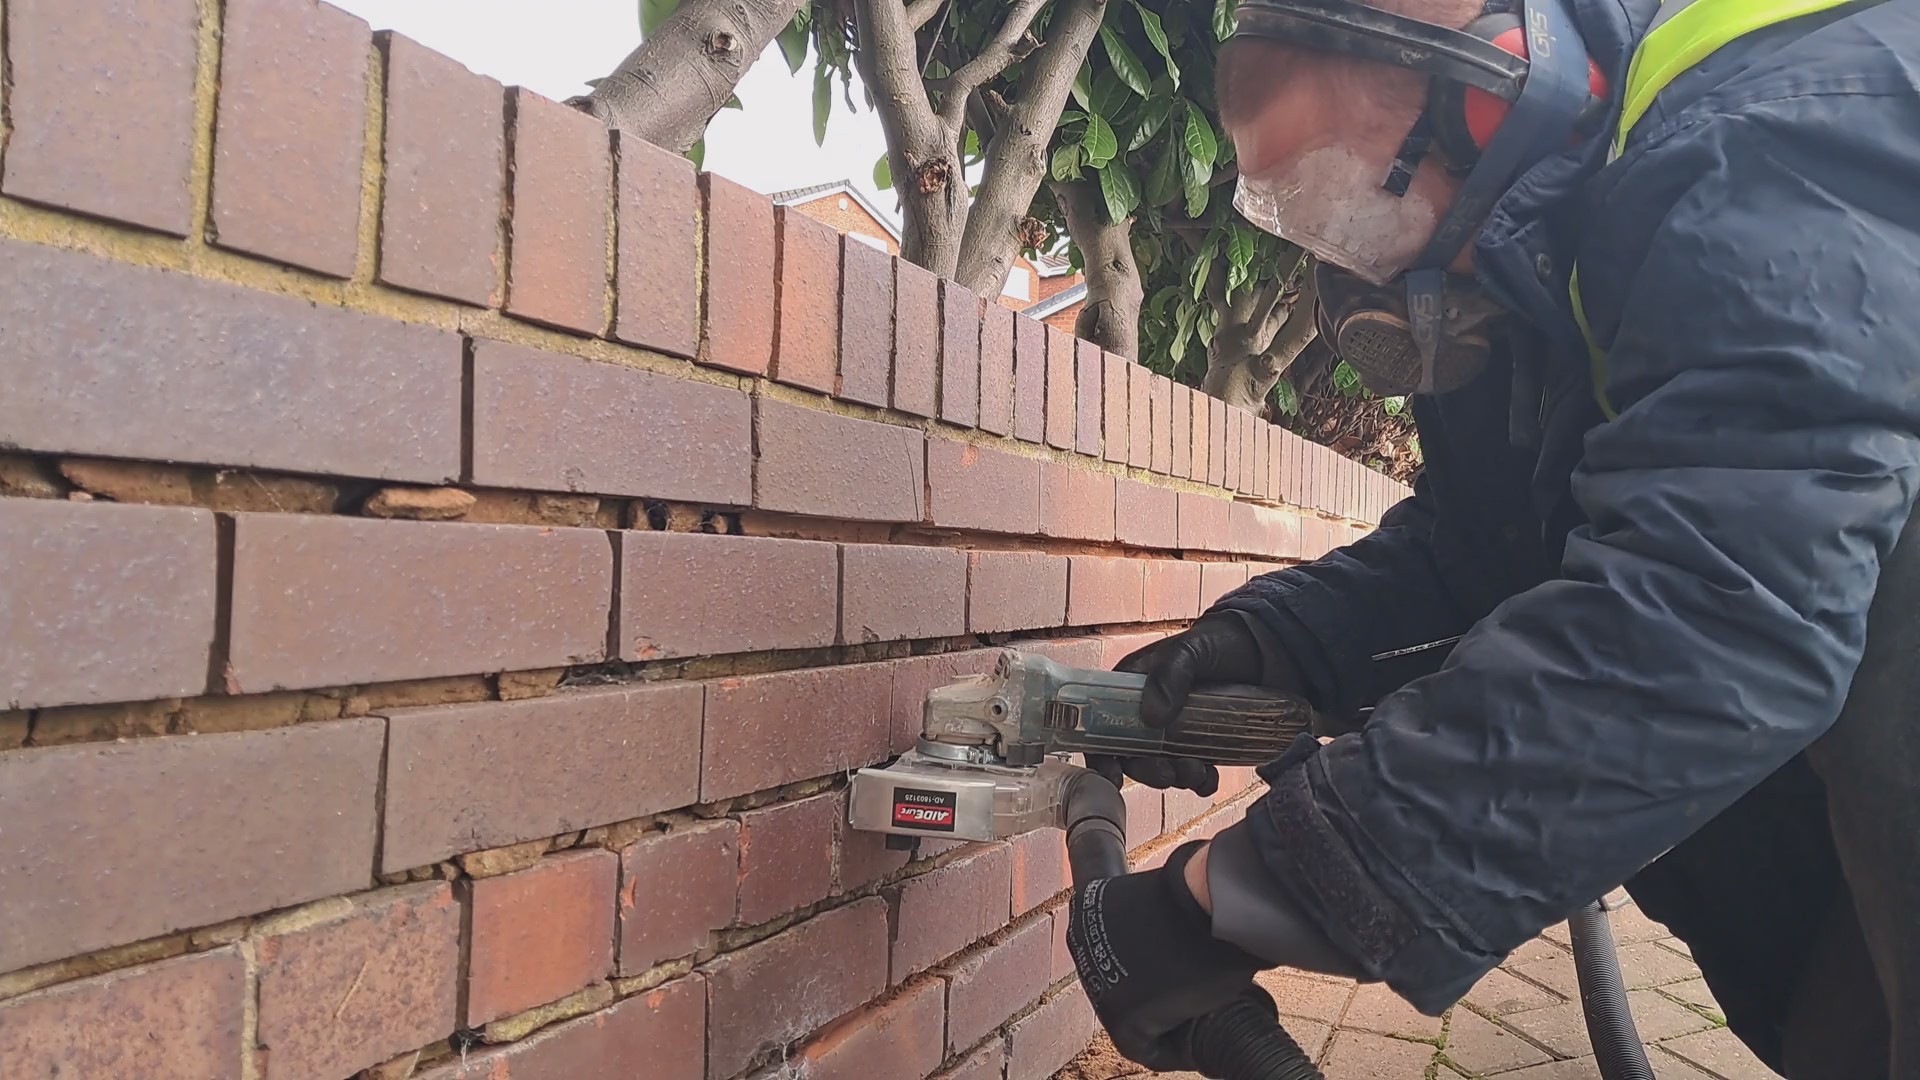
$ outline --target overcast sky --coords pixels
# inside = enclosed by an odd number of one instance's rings
[[[585,80],[607,75],[639,41],[638,0],[330,0],[334,4],[367,20],[374,29],[393,29],[506,84],[524,86],[557,101],[587,91]],[[874,162],[886,149],[877,120],[865,107],[857,76],[852,95],[862,111],[849,115],[836,81],[835,107],[824,147],[815,146],[812,133],[811,66],[791,77],[776,47],[750,68],[738,91],[745,110],[722,110],[708,131],[706,168],[764,193],[849,178],[881,209],[897,219],[892,195],[875,190],[870,179]]]

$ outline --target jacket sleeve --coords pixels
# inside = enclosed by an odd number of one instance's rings
[[[1332,941],[1424,1012],[1443,1010],[1513,948],[1620,883],[1709,820],[1818,737],[1836,718],[1860,655],[1878,571],[1911,511],[1920,464],[1920,320],[1911,289],[1920,276],[1920,204],[1898,178],[1914,176],[1914,159],[1887,163],[1884,182],[1846,163],[1887,144],[1888,105],[1833,96],[1754,105],[1621,166],[1635,172],[1613,194],[1665,190],[1645,211],[1644,255],[1612,300],[1609,394],[1620,415],[1591,433],[1573,487],[1589,523],[1570,536],[1557,577],[1507,600],[1463,637],[1441,670],[1381,699],[1364,731],[1297,751],[1262,771],[1271,786],[1244,823],[1276,884],[1322,921]]]

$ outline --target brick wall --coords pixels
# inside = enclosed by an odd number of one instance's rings
[[[275,1080],[651,1077],[1046,1077],[1085,1043],[1093,1023],[1063,955],[1059,835],[895,853],[844,826],[845,774],[910,746],[923,693],[1014,643],[1093,666],[1170,631],[1248,576],[1353,539],[1401,492],[1387,479],[856,244],[685,162],[308,0],[5,0],[5,153],[0,165],[0,727],[0,1070],[10,1075]],[[1129,789],[1140,860],[1232,821],[1254,795],[1240,769],[1214,801]]]

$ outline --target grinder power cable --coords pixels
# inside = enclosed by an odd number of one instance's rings
[[[1071,667],[1039,655],[1004,649],[992,674],[964,678],[928,692],[917,745],[890,765],[860,769],[850,780],[849,825],[886,836],[889,847],[913,848],[920,838],[984,841],[1008,839],[1042,828],[1065,829],[1070,872],[1076,886],[1127,873],[1124,804],[1112,782],[1066,760],[1072,754],[1185,758],[1226,765],[1259,765],[1279,757],[1298,736],[1314,731],[1314,708],[1297,697],[1250,685],[1197,687],[1172,725],[1157,729],[1140,719],[1144,675]],[[1322,1075],[1280,1026],[1271,998],[1257,991],[1189,1024],[1193,1060],[1217,1080],[1315,1080]],[[1650,1075],[1633,1026],[1603,910],[1596,904],[1576,918],[1576,965],[1589,1027],[1605,1080],[1642,1080]]]

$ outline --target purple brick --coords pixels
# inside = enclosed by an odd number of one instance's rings
[[[941,366],[940,419],[964,427],[973,427],[979,422],[981,398],[981,302],[976,294],[949,280],[941,280]]]
[[[964,633],[967,565],[964,551],[912,545],[850,544],[841,547],[840,641],[844,644],[957,636]]]
[[[860,403],[883,407],[888,404],[891,361],[894,343],[892,257],[849,236],[842,237],[843,272],[839,385],[835,396]]]
[[[757,401],[755,436],[756,458],[754,506],[767,510],[855,520],[921,521],[924,515],[926,484],[924,437],[919,430],[846,417],[760,397]]]
[[[893,359],[892,406],[897,410],[928,418],[935,414],[939,381],[938,362],[940,308],[939,279],[929,271],[902,259],[895,259],[895,345]]]
[[[1102,382],[1103,366],[1101,350],[1090,341],[1076,340],[1076,421],[1074,449],[1080,453],[1097,457],[1101,454],[1102,432]]]
[[[617,130],[617,317],[613,335],[620,340],[681,357],[692,357],[698,349],[699,317],[697,245],[698,186],[692,164],[687,160]]]
[[[766,197],[711,173],[700,176],[705,201],[706,257],[707,272],[701,362],[741,374],[763,376],[771,369],[775,333],[777,240],[772,202]]]
[[[1039,461],[968,443],[933,438],[927,445],[928,505],[930,522],[936,526],[1030,535],[1039,529]]]
[[[599,119],[517,87],[510,98],[513,116],[512,213],[507,314],[566,330],[595,334],[605,329],[607,319],[608,209],[611,203],[612,167],[608,130]]]
[[[1012,312],[996,303],[986,303],[983,307],[980,347],[980,428],[1002,436],[1011,434],[1014,426],[1014,334],[1015,318]]]
[[[1173,549],[1179,547],[1179,494],[1171,489],[1121,478],[1116,481],[1116,536],[1121,542],[1142,547]]]
[[[1129,380],[1127,376],[1129,362],[1124,356],[1106,352],[1103,356],[1104,440],[1104,457],[1106,461],[1125,464],[1130,447],[1128,427],[1129,415],[1128,398]]]
[[[838,557],[835,545],[811,541],[709,534],[630,531],[620,534],[621,566],[619,652],[622,658],[636,661],[828,646],[834,643],[837,623]]]
[[[1044,440],[1047,424],[1046,401],[1047,379],[1047,328],[1045,324],[1023,316],[1014,318],[1015,332],[1015,347],[1014,436],[1020,440],[1037,443]]]

